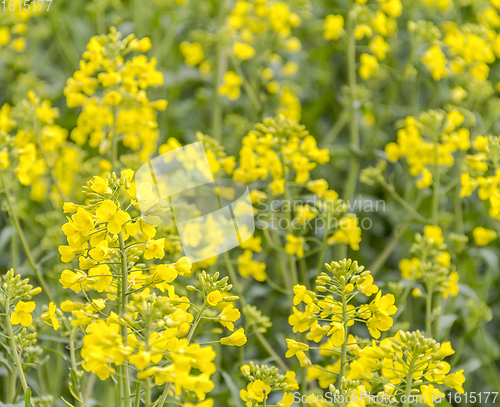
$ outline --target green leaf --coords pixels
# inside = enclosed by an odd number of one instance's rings
[[[232,378],[227,372],[223,371],[222,374],[223,377],[232,395],[233,402],[239,407],[244,407],[240,397],[240,393]]]

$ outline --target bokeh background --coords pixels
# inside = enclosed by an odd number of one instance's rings
[[[242,138],[264,117],[282,114],[305,125],[320,147],[330,150],[330,163],[314,170],[316,178],[322,177],[349,202],[360,220],[368,218],[359,251],[349,250],[349,255],[373,271],[377,280],[396,293],[403,289],[398,262],[408,256],[414,233],[422,231],[422,222],[410,217],[408,211],[385,187],[357,182],[354,190],[346,191],[346,180],[354,161],[362,169],[386,160],[385,145],[396,140],[403,119],[429,111],[457,106],[467,112],[471,137],[499,133],[500,101],[496,85],[500,78],[499,63],[488,57],[486,79],[472,71],[482,52],[481,44],[468,50],[473,62],[457,74],[450,65],[458,54],[445,38],[450,24],[489,39],[493,52],[500,19],[494,1],[402,1],[402,10],[390,2],[305,1],[153,0],[107,0],[73,1],[53,0],[50,9],[30,14],[0,12],[0,104],[18,105],[31,89],[61,111],[57,123],[70,132],[76,125],[80,108],[68,108],[63,91],[68,78],[74,75],[91,36],[108,33],[111,26],[122,33],[151,38],[152,47],[146,54],[156,60],[156,67],[165,77],[162,85],[148,89],[149,99],[167,99],[169,108],[158,113],[159,145],[174,137],[184,144],[195,141],[198,130],[218,140],[228,154],[238,156]],[[442,329],[457,351],[452,363],[466,371],[465,391],[499,391],[500,266],[498,241],[484,247],[472,244],[453,259],[461,277],[459,295],[447,303]],[[65,216],[48,200],[29,200],[29,187],[17,186],[15,193],[20,218],[30,229],[29,240],[48,280],[56,286],[61,266],[56,248],[61,242],[60,226]],[[281,302],[283,298],[269,285],[245,279],[246,298],[268,317],[273,327],[264,334],[276,352],[283,356],[291,329],[287,322],[289,311]],[[238,395],[244,383],[236,367],[238,359],[270,362],[266,352],[255,343],[238,351],[223,351],[215,381],[217,385],[212,395],[218,405],[244,406]],[[419,210],[426,219],[431,215],[432,188],[417,188],[404,160],[388,165],[385,178],[407,202],[419,201]],[[14,232],[4,204],[0,235],[0,268],[7,271],[12,265],[25,276],[33,274],[18,243],[12,240]],[[57,347],[45,346],[46,362],[38,371],[54,394],[65,394],[66,363],[54,354],[65,352],[63,339]],[[478,198],[462,201],[463,232],[473,242],[472,230],[479,225],[500,232],[499,222],[488,215],[488,205]],[[325,23],[328,15],[346,15],[348,9],[357,13],[357,25],[367,25],[359,31],[355,49],[357,85],[353,96],[350,78],[348,27]],[[445,174],[447,190],[443,191],[440,221],[442,228],[454,233],[458,223],[456,197],[460,171]],[[359,54],[383,52],[375,71],[365,79],[361,78]],[[441,56],[426,53],[436,43],[448,53],[447,74],[436,80],[433,67]],[[91,178],[100,164],[99,158],[81,163],[76,186]],[[422,305],[417,302],[410,311],[411,327],[423,328]],[[228,70],[244,79],[223,95],[219,90],[227,80]],[[250,44],[255,53],[248,57],[234,51],[237,43]],[[388,47],[385,53],[370,42],[380,34]],[[352,104],[360,140],[352,139]],[[340,252],[329,246],[324,260],[336,260]],[[262,255],[259,260],[267,263],[268,272],[273,274],[273,259]],[[390,22],[379,22],[381,8]],[[94,155],[92,147],[83,146],[84,153]],[[6,40],[4,27],[8,27],[10,37]],[[380,200],[378,211],[370,209]],[[460,89],[468,95],[461,99]]]

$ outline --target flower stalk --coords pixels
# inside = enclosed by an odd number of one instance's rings
[[[359,108],[357,98],[356,73],[356,40],[354,35],[355,21],[356,17],[354,8],[355,2],[351,0],[349,2],[349,9],[347,17],[347,23],[346,30],[348,42],[347,49],[347,64],[350,104],[351,113],[350,116],[350,139],[351,147],[357,152],[351,155],[351,164],[344,190],[344,198],[348,203],[353,199],[355,192],[360,166],[358,154],[360,145],[359,135],[358,112]]]
[[[15,363],[20,380],[23,391],[25,395],[29,394],[29,389],[25,375],[22,366],[21,356],[16,343],[15,338],[10,319],[10,303],[11,299],[7,297],[6,306],[6,314],[5,318],[10,342]]]

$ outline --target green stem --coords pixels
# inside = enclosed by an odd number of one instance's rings
[[[76,334],[78,330],[78,326],[74,326],[71,331],[70,334],[70,350],[71,368],[73,371],[78,381],[78,372],[76,359],[75,342],[76,338]],[[74,389],[78,394],[79,399],[83,401],[82,395],[79,389],[79,384],[75,382],[75,385],[78,385],[78,389]],[[76,405],[77,407],[81,405],[79,401],[77,399],[76,401]]]
[[[256,112],[261,112],[262,108],[261,104],[254,90],[249,82],[246,77],[240,65],[238,64],[239,65],[235,65],[237,74],[241,77],[243,82],[243,86]]]
[[[355,15],[354,6],[354,2],[351,0],[349,2],[349,9],[347,21],[347,34],[348,38],[347,55],[347,63],[349,87],[350,103],[351,114],[350,117],[350,139],[351,147],[358,151],[360,146],[358,116],[358,109],[356,97],[356,41],[354,35]],[[348,202],[353,199],[356,187],[360,166],[359,157],[354,153],[351,158],[351,165],[344,189],[344,200]]]
[[[149,377],[146,382],[145,393],[145,407],[150,407],[151,405],[151,382]],[[168,390],[166,393],[167,397],[168,395]]]
[[[432,337],[432,296],[433,288],[432,286],[428,287],[428,288],[426,300],[426,334],[428,337]]]
[[[341,244],[337,244],[337,248],[338,254],[337,258],[339,259],[343,259],[347,258],[347,251],[348,247],[346,243],[339,243]]]
[[[307,265],[306,261],[304,257],[302,257],[299,262],[300,270],[303,283],[308,289],[310,289],[310,285],[309,282]]]
[[[372,271],[372,274],[374,274],[379,270],[396,248],[397,243],[402,236],[406,231],[409,226],[413,216],[409,215],[405,220],[393,234],[390,240],[383,250],[368,269]],[[420,205],[421,201],[420,195],[413,206],[414,210],[417,211]]]
[[[464,230],[463,213],[462,206],[461,187],[460,183],[457,183],[455,190],[454,204],[455,208],[455,216],[456,230],[457,234],[464,234]],[[461,173],[461,164],[464,157],[460,157],[459,162],[458,168]]]
[[[6,301],[6,324],[13,354],[21,384],[25,395],[28,391],[28,387],[26,379],[24,372],[22,368],[22,364],[20,356],[15,339],[12,327],[10,320],[10,297],[8,297]]]
[[[281,271],[283,275],[284,280],[288,295],[290,298],[292,302],[293,300],[293,283],[289,272],[288,271],[286,266],[287,260],[288,255],[284,256],[286,255],[280,253],[278,254],[279,258],[279,262]]]
[[[321,244],[321,248],[319,253],[319,257],[317,271],[317,276],[319,276],[324,267],[323,260],[325,252],[327,245],[328,236],[329,232],[329,225],[325,226],[325,231],[323,239]]]
[[[488,370],[488,374],[487,376],[491,384],[492,383],[495,388],[500,388],[500,372],[494,361],[492,361],[486,365],[486,369]]]
[[[276,251],[287,255],[287,253],[285,249],[274,241],[274,239],[267,228],[264,228],[263,230],[263,234],[264,234],[267,240],[267,241],[272,249],[276,250]]]
[[[440,340],[439,335],[439,328],[440,312],[436,310],[436,316],[434,319],[433,329],[434,329],[432,337],[438,341]],[[440,303],[440,297],[441,296],[437,295],[434,298],[434,309],[438,310]]]
[[[404,407],[408,407],[410,403],[409,398],[410,398],[413,382],[413,367],[415,358],[413,354],[409,365],[406,384],[405,393],[405,400]]]
[[[93,394],[95,382],[97,377],[96,375],[89,375],[87,379],[85,387],[85,391],[83,395],[83,399],[82,400],[84,403],[89,400],[92,394]]]
[[[237,279],[235,270],[230,260],[228,252],[224,252],[224,257],[226,261],[229,277],[237,292],[239,297],[239,299],[243,306],[247,306],[247,302],[244,296],[243,291]],[[289,369],[287,365],[270,344],[261,332],[259,332],[257,328],[254,324],[254,331],[257,337],[263,346],[268,352],[275,360],[280,366],[283,370],[288,371]]]
[[[256,326],[257,325],[253,325],[253,329],[256,335],[260,341],[261,343],[268,352],[275,360],[278,365],[286,372],[290,370],[286,363],[283,360],[276,352]]]
[[[221,129],[222,117],[222,110],[219,92],[219,89],[222,84],[223,78],[226,71],[227,59],[227,46],[221,41],[219,41],[217,47],[216,63],[215,72],[216,77],[215,78],[214,95],[212,115],[212,135],[218,142],[222,141],[222,133]],[[225,18],[225,8],[226,0],[222,0],[218,2],[219,9],[218,13],[218,26],[221,27]]]
[[[8,379],[7,396],[6,403],[9,404],[13,404],[15,398],[16,392],[16,380],[17,382],[16,368],[17,367],[13,366],[9,370]]]
[[[405,208],[408,212],[412,214],[414,218],[419,220],[420,222],[427,223],[427,220],[411,205],[403,198],[397,193],[393,185],[387,183],[382,177],[381,184],[390,194],[393,198]]]
[[[398,302],[402,305],[406,304],[406,300],[408,296],[412,289],[416,279],[415,277],[410,280],[403,293]]]
[[[292,302],[293,300],[293,285],[290,278],[289,274],[286,269],[286,258],[288,255],[284,249],[276,243],[273,237],[275,234],[274,230],[272,235],[267,228],[263,228],[263,232],[270,246],[275,249],[278,253],[277,254],[280,270],[283,277],[284,284],[285,283],[287,294]]]
[[[16,229],[21,241],[23,247],[27,256],[29,262],[34,270],[35,275],[37,278],[46,296],[48,297],[49,301],[54,302],[44,278],[40,272],[32,254],[28,243],[25,237],[18,218],[14,208],[13,202],[5,181],[2,170],[0,170],[0,177],[7,200],[8,207]]]
[[[348,317],[347,312],[347,304],[345,292],[344,288],[342,296],[342,318],[344,326],[345,334],[344,341],[341,347],[341,357],[340,366],[339,383],[342,378],[345,377],[346,368],[347,354],[348,332],[348,328],[347,321]]]
[[[123,384],[122,375],[123,377],[122,370],[122,365],[118,366],[118,377],[119,375],[117,382],[117,405],[118,407],[122,407],[123,405]]]
[[[340,114],[334,124],[330,130],[325,136],[322,141],[322,146],[327,147],[335,141],[335,140],[349,120],[350,116],[350,112],[349,109],[344,109]]]
[[[123,235],[120,231],[119,237],[120,253],[121,251],[122,259],[121,263],[122,269],[122,277],[121,296],[121,309],[120,311],[122,315],[126,315],[128,280],[128,276],[127,255]],[[123,362],[123,375],[120,379],[123,381],[123,385],[124,401],[126,407],[131,407],[130,383],[129,378],[129,373],[128,362]],[[125,325],[120,328],[122,337],[124,341],[124,345],[127,346],[127,325]]]
[[[401,237],[404,233],[408,227],[410,223],[409,219],[401,225],[393,234],[391,238],[384,248],[382,252],[378,256],[369,268],[374,275],[384,264],[395,249],[398,242]]]
[[[146,342],[145,351],[149,351],[150,346],[149,341],[151,330],[151,324],[152,322],[149,316],[146,319],[145,344]],[[151,385],[150,378],[147,378],[145,388],[145,407],[149,407],[151,404]],[[142,380],[138,380],[136,391],[135,399],[136,399],[134,407],[140,407],[140,396],[141,390]]]
[[[140,405],[140,400],[142,384],[142,380],[138,380],[136,385],[135,396],[134,407],[139,407]]]
[[[438,137],[436,131],[434,137],[435,160],[434,173],[434,177],[432,207],[432,221],[434,225],[438,225],[439,211],[440,189],[440,175],[438,159],[439,159],[438,142]]]
[[[294,254],[289,254],[288,256],[290,264],[292,284],[292,287],[298,284],[298,276],[296,262]],[[285,199],[292,207],[292,200],[290,191],[288,183],[288,179],[285,179]],[[286,211],[288,222],[288,233],[293,235],[292,215],[291,211]],[[285,166],[283,162],[283,167]],[[285,177],[288,178],[288,175]]]
[[[280,286],[276,283],[267,275],[266,278],[266,282],[270,284],[269,285],[277,291],[282,293],[283,294],[287,295],[289,294],[289,290],[288,292],[287,289]]]
[[[172,383],[171,382],[166,385],[166,386],[156,405],[156,407],[163,407],[168,396]]]
[[[113,134],[112,141],[112,165],[113,171],[116,171],[118,168],[117,164],[118,146],[118,139],[116,134]]]
[[[19,251],[19,246],[18,242],[17,237],[13,232],[11,235],[11,256],[12,268],[16,271],[18,267]],[[10,219],[11,225],[11,227],[15,228],[15,224],[13,220],[14,219]]]
[[[197,317],[197,318],[191,327],[190,331],[187,338],[189,344],[195,331],[201,319],[206,308],[206,305],[204,305],[202,309],[200,311]]]
[[[221,127],[222,119],[222,109],[220,101],[219,89],[222,83],[222,79],[221,77],[223,74],[221,66],[225,57],[225,50],[219,49],[220,45],[218,48],[216,60],[216,77],[214,91],[214,95],[212,115],[212,135],[217,141],[221,141],[222,137]]]

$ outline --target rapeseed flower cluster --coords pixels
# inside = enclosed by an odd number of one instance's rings
[[[245,404],[250,407],[262,402],[266,403],[269,397],[272,392],[283,392],[282,400],[277,403],[278,406],[283,407],[291,406],[293,402],[293,396],[291,392],[299,389],[295,372],[291,371],[287,371],[284,375],[280,374],[277,368],[264,365],[255,365],[252,361],[247,365],[243,365],[240,369],[244,376],[250,382],[245,389],[240,391],[240,398],[247,403]]]
[[[438,176],[437,172],[442,172],[441,167],[450,168],[455,164],[454,152],[467,151],[471,148],[470,133],[466,127],[467,123],[465,114],[456,109],[452,109],[447,113],[440,111],[432,111],[423,113],[416,119],[410,116],[405,119],[403,128],[397,131],[397,142],[391,142],[385,148],[387,158],[391,163],[406,157],[409,167],[410,174],[418,178],[417,187],[424,188],[431,185],[433,178]]]
[[[192,263],[186,256],[170,262],[168,236],[162,236],[164,232],[150,223],[154,216],[144,216],[139,213],[132,170],[124,170],[119,178],[114,173],[104,178],[97,176],[84,188],[88,200],[86,206],[68,202],[64,203],[64,212],[72,214],[62,229],[67,238],[68,245],[59,246],[62,262],[70,263],[77,259],[77,267],[63,270],[59,280],[63,287],[83,296],[62,302],[60,308],[75,331],[83,333],[82,368],[97,375],[102,381],[114,376],[120,384],[121,397],[127,405],[130,401],[130,382],[144,383],[150,393],[151,378],[156,386],[164,386],[163,400],[167,397],[171,389],[173,395],[186,401],[204,399],[214,386],[211,377],[215,372],[215,349],[211,346],[203,346],[192,341],[196,328],[204,318],[204,311],[220,308],[219,320],[221,325],[234,332],[229,336],[219,339],[222,345],[241,346],[247,341],[243,328],[235,331],[234,325],[241,313],[232,305],[238,298],[229,294],[228,277],[219,280],[219,273],[211,276],[204,272],[200,273],[200,289],[189,285],[188,290],[197,292],[205,299],[200,308],[184,294],[178,293],[178,287],[174,283],[179,277],[192,274]],[[154,212],[170,210],[162,207]],[[151,263],[154,258],[160,263]]]
[[[122,140],[123,146],[138,152],[138,157],[144,162],[156,148],[155,142],[158,138],[157,112],[167,109],[167,102],[162,99],[150,101],[145,90],[163,84],[163,74],[156,69],[156,60],[147,58],[144,54],[151,48],[151,42],[148,37],[138,40],[133,34],[123,38],[121,33],[112,28],[109,34],[92,37],[82,57],[79,69],[67,82],[64,91],[68,108],[82,107],[76,126],[70,133],[70,137],[77,145],[82,146],[88,143],[90,147],[98,149],[99,153],[108,157],[107,163],[108,169],[117,168],[119,149],[118,142]],[[128,61],[124,57],[133,52],[141,53]]]
[[[0,51],[5,54],[5,50],[10,50],[19,53],[24,52],[26,48],[26,36],[28,29],[28,21],[40,11],[30,7],[29,10],[25,10],[15,7],[15,10],[9,10],[9,12],[2,12],[0,19]]]
[[[495,7],[487,6],[477,13],[477,21],[462,25],[449,21],[443,24],[441,34],[444,39],[429,47],[422,57],[424,63],[430,71],[433,79],[437,81],[445,77],[462,75],[478,81],[485,81],[489,78],[490,66],[500,54],[500,38],[496,32],[496,28],[500,25],[500,17]]]
[[[409,394],[422,394],[428,396],[426,404],[433,407],[433,399],[430,395],[444,395],[436,385],[445,385],[463,393],[463,369],[450,375],[451,365],[442,359],[454,353],[449,341],[441,345],[431,338],[426,338],[419,332],[397,332],[394,337],[381,338],[381,332],[389,331],[393,324],[393,317],[396,313],[395,298],[392,294],[383,295],[380,289],[374,284],[372,274],[350,259],[325,265],[329,273],[323,273],[318,277],[316,291],[311,291],[300,285],[294,287],[294,305],[304,304],[304,313],[294,307],[294,313],[288,320],[294,332],[307,333],[305,338],[320,345],[316,346],[293,339],[287,339],[287,357],[296,356],[301,367],[307,368],[307,381],[317,380],[320,387],[331,391],[339,397],[368,392],[388,397]],[[366,341],[348,332],[355,322],[364,322],[373,339]],[[354,305],[353,300],[359,293],[375,298],[366,304]],[[439,232],[429,229],[427,239],[436,238],[439,242]],[[311,350],[319,351],[319,359],[307,356]],[[365,399],[362,406],[371,404]]]
[[[379,343],[369,342],[365,345],[359,345],[354,338],[349,347],[349,353],[355,357],[346,375],[347,379],[360,381],[366,390],[374,394],[382,395],[387,397],[394,396],[398,399],[403,395],[418,394],[425,396],[425,402],[429,407],[433,407],[436,399],[446,395],[441,390],[442,385],[451,388],[460,393],[464,393],[463,384],[465,380],[462,369],[450,374],[451,365],[443,359],[455,353],[448,341],[440,344],[433,339],[424,337],[419,331],[413,332],[405,332],[400,330],[392,337],[383,339]]]
[[[454,297],[458,294],[459,290],[458,284],[459,280],[459,274],[451,263],[451,254],[446,250],[447,246],[444,242],[443,232],[439,226],[426,225],[424,229],[424,235],[416,234],[415,239],[415,243],[412,247],[412,254],[415,256],[410,259],[404,259],[400,261],[399,266],[402,278],[411,280],[412,284],[416,281],[422,280],[431,297],[433,291],[438,291],[444,299],[450,296]]]
[[[311,179],[310,172],[316,167],[329,161],[329,150],[319,148],[314,138],[305,127],[290,119],[280,115],[275,118],[268,118],[258,124],[243,139],[243,145],[240,151],[239,166],[233,171],[233,178],[245,182],[255,182],[259,188],[250,192],[255,214],[266,219],[273,219],[276,209],[273,200],[278,195],[284,195],[285,201],[279,209],[285,220],[287,233],[284,237],[284,252],[290,256],[292,263],[307,256],[305,250],[307,246],[306,240],[310,240],[322,247],[322,243],[317,238],[305,236],[313,228],[309,225],[317,220],[322,220],[325,227],[323,239],[324,245],[347,244],[354,250],[358,250],[361,239],[361,230],[355,214],[347,212],[347,206],[340,200],[337,192],[329,187],[328,182],[324,179]],[[251,238],[242,244],[244,252],[238,259],[238,269],[242,277],[252,275],[257,281],[265,281],[266,264],[253,259],[253,254],[262,251],[261,238],[257,236]],[[265,181],[265,187],[261,181]]]
[[[33,314],[37,305],[31,300],[43,290],[39,287],[34,289],[28,278],[21,280],[21,275],[15,273],[12,268],[0,278],[0,310],[2,314],[0,321],[0,328],[4,333],[0,339],[0,343],[4,349],[10,349],[10,351],[2,354],[4,364],[8,369],[8,374],[12,383],[7,394],[7,401],[14,401],[17,378],[19,377],[21,386],[25,394],[30,391],[26,379],[26,375],[30,367],[37,368],[41,362],[42,348],[37,344],[37,334],[33,322]],[[42,315],[43,322],[47,320],[48,312]],[[53,328],[58,330],[58,324]],[[32,399],[36,402],[40,399]],[[52,302],[50,306],[55,306]]]
[[[298,285],[294,287],[294,313],[288,318],[294,332],[300,333],[309,331],[307,338],[317,343],[326,338],[326,342],[320,347],[331,349],[341,346],[346,342],[348,329],[356,321],[365,323],[372,337],[378,339],[383,331],[387,331],[392,325],[392,316],[396,313],[395,298],[391,293],[383,296],[377,286],[373,284],[373,278],[370,273],[356,262],[349,259],[326,264],[326,268],[333,275],[323,272],[317,279],[317,290],[321,293],[328,293],[318,295],[304,286]],[[298,352],[302,352],[296,357],[303,358],[303,365],[308,364],[302,349],[297,347],[294,340],[288,340],[289,350],[287,357],[295,356]],[[369,297],[376,294],[373,300],[367,305],[356,306],[349,304],[359,292]],[[295,306],[304,303],[304,312],[299,311]],[[330,325],[323,325],[321,321],[329,321]]]
[[[11,270],[0,276],[0,359],[7,369],[0,378],[2,404],[50,407],[61,402],[74,407],[90,405],[209,407],[241,403],[250,407],[295,405],[294,391],[311,396],[332,392],[345,397],[369,393],[386,396],[424,395],[428,406],[445,391],[470,392],[470,383],[481,383],[484,389],[495,383],[495,331],[482,325],[494,317],[498,226],[500,215],[500,139],[495,118],[500,112],[496,66],[500,51],[500,1],[466,4],[445,0],[426,0],[412,4],[394,0],[356,0],[339,6],[327,2],[260,0],[225,2],[153,0],[144,11],[141,2],[92,2],[84,11],[76,4],[58,6],[49,12],[0,12],[0,118],[0,190],[6,215],[0,235],[3,266],[23,275],[32,272],[42,291]],[[163,155],[195,141],[203,143],[212,176],[248,183],[257,230],[243,242],[247,230],[237,230],[241,248],[216,256],[226,235],[210,213],[204,226],[192,225],[181,238],[190,248],[207,242],[208,259],[194,263],[184,254],[177,226],[159,226],[174,206],[167,198],[142,214],[140,204],[157,199],[151,188],[136,186],[135,172],[156,154]],[[191,145],[179,157],[189,171],[204,159]],[[97,26],[85,49],[80,37],[88,20]],[[369,214],[362,205],[383,197],[384,211]],[[479,366],[465,384],[465,366]],[[181,208],[196,218],[206,208]],[[371,272],[348,258],[351,249]],[[56,67],[43,65],[55,55],[62,56]],[[344,403],[348,407],[366,407],[370,401]],[[370,217],[370,226],[361,234],[363,216]],[[63,13],[83,12],[74,22]],[[243,205],[230,208],[234,215],[244,211]],[[218,186],[219,198],[232,191]],[[44,51],[33,53],[34,40]],[[135,37],[131,29],[151,37]],[[58,386],[64,376],[70,387]],[[307,400],[310,406],[330,405]],[[343,259],[324,265],[324,259]],[[49,371],[55,380],[43,381]]]
[[[489,215],[495,219],[500,219],[500,192],[498,178],[499,173],[498,168],[498,154],[500,143],[498,136],[477,136],[473,143],[473,146],[477,153],[466,156],[467,170],[461,174],[460,179],[461,188],[460,195],[463,197],[468,197],[477,189],[479,198],[484,201],[489,201]],[[490,237],[490,241],[495,237]]]
[[[403,6],[400,0],[377,1],[377,7],[369,7],[364,0],[356,1],[356,5],[351,12],[355,23],[347,36],[351,36],[354,41],[366,46],[370,53],[364,52],[359,57],[360,66],[358,71],[359,75],[363,80],[367,80],[375,74],[379,68],[379,64],[385,59],[387,54],[391,48],[389,44],[386,40],[396,35],[397,29],[397,18],[401,16],[402,12]],[[339,14],[330,14],[324,19],[323,36],[325,40],[332,41],[337,41],[346,37],[345,24],[344,16]]]
[[[300,26],[302,19],[298,13],[293,11],[289,3],[270,1],[251,1],[237,0],[231,10],[224,23],[215,34],[208,30],[204,37],[196,33],[196,41],[183,41],[180,45],[180,50],[186,64],[190,66],[198,66],[202,78],[215,77],[215,91],[233,101],[240,98],[243,88],[250,99],[254,108],[260,110],[262,103],[269,101],[278,107],[278,113],[294,120],[299,120],[301,115],[301,105],[296,93],[296,87],[290,80],[299,70],[297,55],[302,49],[301,41],[292,34],[293,29]],[[258,87],[248,82],[246,70],[259,69],[259,82]],[[212,56],[213,44],[208,38],[215,35],[219,40],[216,54]],[[221,70],[221,61],[229,61],[227,70]],[[265,41],[266,47],[261,46]]]
[[[0,110],[0,130],[9,133],[16,135],[12,137],[7,136],[0,154],[0,166],[3,170],[13,165],[19,184],[30,187],[30,198],[35,201],[42,202],[49,196],[54,202],[59,202],[68,196],[75,185],[74,179],[79,169],[80,152],[78,148],[67,143],[68,131],[55,123],[55,119],[59,116],[59,110],[51,106],[50,101],[41,99],[31,90],[26,98],[13,108],[7,103]]]
[[[299,184],[305,184],[310,178],[310,171],[319,164],[326,164],[329,160],[329,153],[327,149],[319,149],[316,140],[309,133],[304,126],[283,116],[279,116],[275,118],[269,118],[256,125],[254,130],[250,131],[242,140],[243,145],[240,151],[240,166],[234,170],[233,178],[246,182],[256,181],[260,179],[264,180],[270,177],[273,181],[268,185],[274,195],[285,194],[285,180],[291,173],[295,174],[294,181]]]

